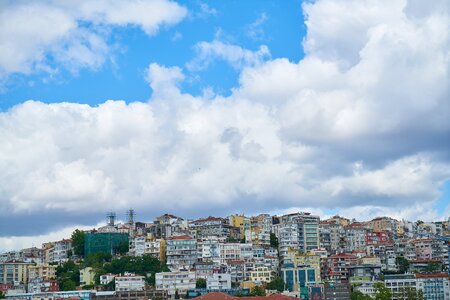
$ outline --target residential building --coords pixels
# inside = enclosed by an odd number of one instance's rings
[[[144,254],[158,259],[161,261],[165,261],[166,259],[166,241],[163,239],[150,239],[146,238],[145,245]]]
[[[359,223],[353,223],[344,227],[345,233],[345,238],[346,244],[345,249],[347,252],[360,251],[364,251],[366,246],[367,230],[365,226],[365,224]]]
[[[57,280],[44,280],[40,278],[35,278],[30,280],[27,286],[27,289],[28,293],[38,293],[51,292],[55,292],[59,291],[59,286]]]
[[[137,235],[130,239],[129,242],[129,255],[136,256],[141,256],[145,254],[147,236],[142,234],[141,235]]]
[[[124,275],[115,277],[115,291],[144,291],[145,289],[145,277],[143,276],[138,276],[134,274],[130,273],[125,273]]]
[[[284,215],[279,218],[280,223],[273,226],[279,241],[279,253],[283,260],[285,259],[290,249],[298,250],[301,254],[315,249],[320,248],[320,243],[319,226],[320,218],[309,213],[295,213],[293,214]]]
[[[214,273],[214,274],[206,278],[207,288],[209,290],[219,291],[222,290],[227,290],[231,289],[231,276],[230,274],[218,273]]]
[[[194,230],[195,230],[197,238],[215,236],[220,237],[229,238],[233,240],[240,240],[240,231],[239,227],[234,227],[229,224],[229,220],[225,218],[219,218],[210,216],[210,217],[200,219],[193,221],[189,222],[189,227]]]
[[[392,295],[392,300],[408,300],[406,295],[404,294],[405,289],[416,289],[416,280],[414,274],[397,274],[395,275],[385,275],[384,279],[385,281],[385,286],[391,291]]]
[[[328,282],[324,284],[324,300],[346,300],[350,299],[351,290],[348,282]]]
[[[238,227],[240,231],[240,239],[244,239],[245,237],[245,233],[251,230],[251,223],[250,218],[247,217],[243,215],[233,215],[228,217],[229,221],[229,224],[234,227]]]
[[[291,292],[296,292],[302,295],[308,295],[309,291],[308,286],[318,284],[320,281],[320,277],[316,272],[316,268],[304,267],[297,267],[292,264],[286,264],[281,267],[281,277],[283,281],[285,289]]]
[[[105,274],[101,275],[99,279],[100,279],[100,284],[102,285],[106,285],[113,281],[115,279],[116,275],[115,274],[107,273],[109,274]]]
[[[11,260],[6,262],[0,263],[0,284],[11,284],[15,285],[26,284],[28,281],[28,268],[33,265],[30,263],[26,263],[22,261]]]
[[[176,271],[174,272],[168,272],[156,273],[155,286],[157,290],[167,291],[168,295],[173,296],[178,292],[179,295],[183,295],[187,293],[187,291],[191,289],[195,289],[196,285],[196,281],[195,272],[187,271]]]
[[[253,258],[252,244],[244,243],[219,243],[220,259],[220,264],[226,264],[230,261],[241,260],[248,260]]]
[[[207,279],[209,277],[213,276],[213,274],[218,272],[219,268],[212,262],[197,262],[195,263],[194,264],[194,269],[196,276],[197,280],[199,278]]]
[[[349,276],[349,269],[357,264],[358,260],[356,256],[349,254],[341,253],[343,254],[337,254],[329,256],[327,259],[326,277],[330,278],[337,278],[343,280],[348,280]]]
[[[29,280],[39,278],[43,280],[48,280],[55,279],[56,277],[56,266],[50,265],[38,265],[34,266],[32,265],[28,267],[29,276],[28,274],[28,276]]]
[[[219,264],[220,264],[220,254],[219,239],[215,238],[209,238],[211,239],[206,239],[197,241],[197,247],[198,253],[197,255],[198,261],[207,262],[213,262]]]
[[[95,272],[92,267],[85,267],[87,268],[80,269],[80,286],[91,285],[93,285],[95,282]]]
[[[274,276],[274,275],[271,269],[267,267],[263,266],[255,268],[253,271],[250,272],[250,280],[258,285],[265,284],[263,283],[268,283],[273,280]]]
[[[450,277],[448,273],[445,273],[441,273],[419,274],[415,274],[416,280],[416,288],[422,291],[425,299],[450,300]]]
[[[167,246],[166,251],[167,261],[167,265],[171,271],[190,270],[194,265],[197,261],[197,240],[191,237],[192,236],[184,236],[172,237],[168,238],[166,244]]]

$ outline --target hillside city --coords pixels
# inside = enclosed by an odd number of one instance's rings
[[[311,299],[394,299],[450,299],[449,253],[450,220],[430,222],[398,220],[388,217],[379,217],[364,223],[338,216],[322,220],[319,216],[304,212],[292,213],[279,216],[260,214],[255,216],[233,215],[226,217],[208,217],[192,220],[166,213],[149,223],[136,221],[135,211],[129,209],[126,223],[116,223],[116,213],[107,213],[107,225],[87,231],[76,230],[64,240],[44,242],[40,248],[34,247],[0,254],[0,298],[13,299],[183,299],[187,298],[206,299]]]

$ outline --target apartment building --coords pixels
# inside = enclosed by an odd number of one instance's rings
[[[195,272],[187,271],[179,271],[177,272],[168,272],[156,273],[155,286],[156,289],[159,290],[167,291],[168,295],[172,296],[176,294],[177,292],[181,295],[185,295],[189,289],[195,289],[196,285],[196,281]]]
[[[168,238],[166,242],[166,249],[167,265],[171,271],[190,270],[197,261],[197,240],[189,236],[183,235],[185,236],[172,237]]]
[[[135,274],[129,273],[125,273],[125,275],[121,276],[116,276],[115,279],[115,291],[121,292],[124,291],[141,291],[145,290],[145,277],[143,276],[136,276]]]

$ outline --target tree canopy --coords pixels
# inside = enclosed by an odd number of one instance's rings
[[[84,243],[85,233],[82,231],[78,229],[77,229],[72,233],[71,237],[73,249],[73,253],[76,255],[83,257],[84,257]]]
[[[375,296],[375,300],[391,300],[392,296],[390,289],[389,289],[381,282],[377,282],[373,285],[376,292]]]
[[[284,285],[283,281],[281,277],[275,277],[272,281],[267,284],[266,288],[270,290],[276,290],[279,292],[283,292],[284,290]]]
[[[198,278],[196,281],[196,288],[205,288],[207,287],[207,283],[205,279],[203,278]]]
[[[79,285],[80,276],[79,271],[80,271],[80,267],[71,260],[70,260],[65,263],[61,265],[56,268],[56,275],[59,286],[62,291],[66,291],[73,290]]]

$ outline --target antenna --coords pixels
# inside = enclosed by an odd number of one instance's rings
[[[130,208],[127,212],[128,224],[132,225],[133,223],[134,225],[134,218],[136,214],[134,210]]]
[[[115,212],[108,212],[107,215],[107,225],[110,226],[114,226],[116,216]]]

